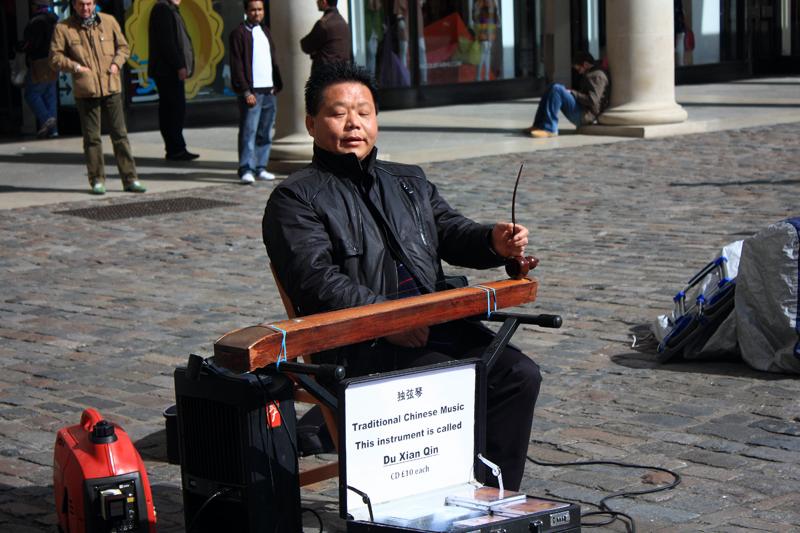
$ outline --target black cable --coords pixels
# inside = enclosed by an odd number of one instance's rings
[[[284,430],[291,445],[296,462],[299,461],[299,453],[297,448],[297,444],[293,439],[292,441],[292,436],[288,429],[284,423],[282,423],[281,426]],[[276,400],[272,399],[272,403],[274,407],[278,410],[279,415],[281,416],[282,420],[286,420],[281,409],[279,404]]]
[[[622,521],[628,533],[635,533],[635,521],[631,516],[623,512],[610,510],[585,512],[581,516],[581,526],[589,528],[596,527],[601,527],[612,523],[617,520]],[[585,522],[583,519],[589,516],[609,516],[608,520],[597,522]]]
[[[261,380],[260,374],[254,372],[263,394],[263,403],[268,406],[271,399],[268,392],[267,388]],[[276,495],[276,489],[275,480],[273,474],[272,463],[268,458],[267,463],[272,493]],[[264,453],[268,452],[268,446],[265,440],[265,432],[259,428],[259,435]],[[265,418],[266,432],[271,432],[271,429],[268,418],[268,412],[264,414]],[[268,440],[272,441],[273,447],[273,454],[274,452],[274,436]]]
[[[197,511],[192,519],[186,529],[187,532],[191,532],[195,523],[201,514],[204,509],[217,497],[225,494],[231,491],[231,487],[224,487],[211,495],[207,498]]]
[[[319,524],[319,533],[323,533],[323,522],[321,516],[314,510],[310,508],[301,507],[301,514],[305,512],[309,512],[313,514],[317,519]]]
[[[261,378],[260,374],[256,372],[255,375],[264,395],[264,401],[267,406],[271,405],[277,410],[281,420],[281,426],[285,432],[288,440],[291,446],[294,458],[294,463],[299,474],[299,457],[296,444],[287,426],[286,418],[281,410],[279,402],[272,398]],[[273,456],[277,459],[278,455],[276,448],[275,435],[267,417],[266,429],[270,436],[270,441],[272,445]],[[273,494],[276,494],[275,482],[273,478],[273,474],[271,461],[268,461],[269,467],[270,478],[272,485]],[[317,516],[320,521],[320,532],[322,532],[322,522],[318,515]],[[276,522],[275,526],[277,530],[279,524]],[[266,452],[266,444],[262,443],[265,447]],[[263,432],[262,434],[262,442],[263,440]]]
[[[621,491],[602,498],[598,504],[590,504],[598,507],[601,511],[593,511],[582,514],[582,518],[589,516],[610,516],[608,520],[601,522],[582,522],[581,525],[587,527],[597,527],[609,524],[621,518],[628,533],[636,533],[635,520],[628,514],[611,509],[606,502],[611,499],[615,498],[648,494],[671,489],[680,484],[681,478],[679,474],[666,468],[613,461],[583,461],[559,463],[553,463],[535,460],[531,456],[526,456],[529,461],[540,466],[556,467],[573,466],[608,465],[629,468],[660,471],[671,475],[674,479],[671,483],[650,489],[646,489],[635,491]]]
[[[368,508],[369,518],[371,522],[374,521],[373,511],[370,498],[369,498],[368,494],[352,486],[347,485],[347,489],[351,490],[357,494],[362,497],[362,501],[366,504]]]

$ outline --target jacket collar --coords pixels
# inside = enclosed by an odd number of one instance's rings
[[[99,14],[95,11],[88,17],[86,19],[82,18],[74,11],[72,15],[78,26],[85,28],[91,28],[98,25],[100,23],[100,19]]]
[[[244,27],[250,31],[252,31],[255,27],[259,26],[263,29],[267,28],[266,27],[266,18],[265,18],[259,23],[255,24],[251,23],[246,19],[243,21]]]
[[[375,179],[375,165],[377,157],[378,148],[374,146],[372,150],[363,160],[359,161],[356,155],[351,153],[343,154],[336,154],[323,149],[315,144],[313,148],[314,152],[312,163],[322,167],[331,172],[339,177],[351,179],[352,181],[366,185]]]

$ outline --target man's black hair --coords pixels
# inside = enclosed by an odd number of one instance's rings
[[[338,0],[327,0],[327,3],[329,7],[337,7]]]
[[[311,116],[315,116],[322,106],[323,94],[329,86],[341,83],[353,82],[362,84],[370,90],[375,105],[376,115],[378,110],[377,88],[376,83],[370,71],[363,67],[350,62],[334,62],[330,63],[323,63],[312,69],[311,74],[305,85],[305,101],[306,113]]]
[[[266,10],[266,0],[243,0],[243,6],[245,11],[247,11],[249,3],[250,3],[254,1],[260,1],[262,4],[262,8],[263,6]]]
[[[595,64],[596,61],[594,57],[590,52],[586,51],[577,51],[572,62],[572,65],[582,65],[587,62],[593,64]]]

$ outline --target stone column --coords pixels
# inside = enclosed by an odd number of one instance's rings
[[[310,57],[301,51],[299,42],[311,29],[322,14],[317,8],[315,0],[270,0],[270,28],[278,53],[279,66],[284,87],[277,99],[276,131],[270,158],[276,160],[307,161],[311,159],[313,142],[305,127],[304,87],[310,73],[311,63]],[[347,18],[347,0],[340,0],[338,8],[343,17]]]
[[[674,66],[674,19],[673,2],[665,0],[606,0],[607,50],[612,88],[610,106],[600,117],[599,122],[605,125],[648,125],[678,123],[686,120],[688,113],[675,101]]]

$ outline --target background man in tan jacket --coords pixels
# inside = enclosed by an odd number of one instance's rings
[[[92,194],[105,194],[105,174],[101,136],[101,113],[107,113],[113,147],[124,191],[141,193],[146,190],[138,181],[134,160],[127,135],[121,92],[121,70],[129,55],[129,48],[118,23],[112,16],[95,12],[95,0],[72,0],[73,15],[56,26],[51,45],[50,62],[54,69],[72,73],[74,94],[82,128],[84,149],[90,185]]]

